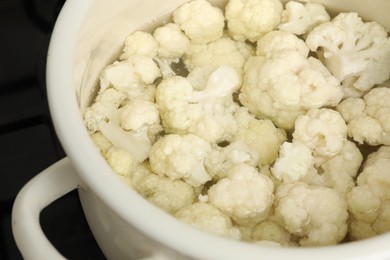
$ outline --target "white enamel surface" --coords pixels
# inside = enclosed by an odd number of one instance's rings
[[[77,188],[79,181],[78,176],[67,158],[65,158],[51,166],[32,179],[18,194],[13,206],[12,215],[12,228],[14,237],[24,259],[40,260],[45,259],[64,259],[45,237],[43,232],[40,227],[39,220],[39,215],[42,209],[63,195]]]
[[[79,105],[84,108],[100,71],[106,63],[112,60],[112,56],[118,53],[125,36],[133,29],[152,27],[157,18],[185,1],[181,0],[117,0],[113,1],[101,0],[67,0],[58,20],[53,34],[49,51],[47,79],[49,104],[57,134],[70,160],[77,171],[84,188],[79,192],[85,213],[93,233],[106,256],[111,259],[137,259],[153,255],[170,259],[183,259],[187,258],[202,259],[383,259],[390,259],[390,234],[379,236],[368,240],[330,247],[312,248],[286,248],[262,245],[251,245],[208,235],[181,223],[152,205],[121,182],[112,172],[91,141],[82,121]],[[365,18],[378,20],[390,26],[390,20],[383,10],[390,10],[390,1],[386,0],[369,1],[365,0],[325,0],[325,4],[333,8],[349,8],[360,12]],[[222,5],[224,1],[214,1]],[[45,250],[39,247],[34,250]]]

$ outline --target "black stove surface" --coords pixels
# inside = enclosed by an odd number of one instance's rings
[[[20,189],[33,177],[46,168],[66,156],[55,134],[50,117],[46,98],[45,79],[46,56],[51,32],[58,14],[65,0],[0,0],[0,138],[0,259],[23,259],[14,241],[11,226],[11,213],[14,200]],[[105,259],[97,245],[91,233],[82,211],[77,192],[72,191],[42,211],[40,221],[46,235],[63,256],[69,259]]]

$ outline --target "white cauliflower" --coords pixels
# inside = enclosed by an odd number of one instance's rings
[[[379,87],[371,90],[362,98],[349,98],[341,102],[337,107],[337,109],[342,115],[348,124],[348,135],[360,144],[366,143],[374,146],[383,144],[390,145],[390,89],[386,87]]]
[[[190,41],[187,36],[183,33],[178,25],[173,23],[169,23],[165,25],[157,28],[156,28],[153,34],[154,38],[159,45],[157,52],[159,57],[172,59],[176,59],[182,56],[187,50],[190,44]]]
[[[285,10],[283,10],[281,17],[281,22],[278,27],[279,30],[288,32],[293,33],[297,35],[302,35],[310,32],[313,28],[322,23],[330,21],[330,17],[323,5],[316,3],[302,3],[294,1],[290,1],[286,3]]]
[[[123,149],[112,147],[104,155],[106,160],[116,174],[123,176],[130,177],[135,169],[136,169],[138,163],[131,153]]]
[[[225,214],[215,207],[207,203],[198,202],[187,206],[178,211],[175,215],[179,220],[185,223],[215,235],[238,240],[242,237],[239,229],[233,226],[232,220]]]
[[[152,171],[161,176],[166,176],[172,180],[181,179],[193,186],[197,187],[212,179],[205,169],[204,163],[205,159],[210,153],[212,149],[210,144],[202,138],[192,134],[182,135],[170,134],[159,139],[152,147],[150,152],[149,159]]]
[[[312,51],[320,50],[327,67],[337,79],[341,81],[346,96],[360,97],[361,96],[376,85],[384,82],[390,78],[390,39],[384,27],[376,22],[365,22],[359,17],[357,13],[349,12],[351,13],[340,13],[331,21],[320,25],[314,28],[307,36],[306,43]]]
[[[289,232],[297,237],[301,246],[320,246],[336,244],[343,240],[347,232],[347,218],[348,220],[347,204],[343,198],[333,189],[325,187],[315,186],[310,186],[301,182],[287,183],[280,186],[276,193],[275,200],[275,220]]]
[[[206,0],[195,0],[184,4],[177,8],[173,13],[173,18],[174,22],[180,26],[180,27],[190,39],[194,43],[207,43],[216,40],[222,36],[225,23],[224,24],[225,18],[221,9],[213,6]]]
[[[259,40],[262,36],[276,28],[280,21],[283,8],[281,1],[277,0],[229,0],[225,8],[225,15],[227,22],[228,31],[232,38],[239,41],[243,41],[248,40],[252,42]]]
[[[117,61],[105,68],[100,77],[100,86],[102,90],[112,87],[126,94],[129,99],[134,99],[139,98],[151,101],[154,101],[154,96],[155,88],[152,84],[161,74],[160,70],[156,63],[151,58],[144,56],[133,56],[122,62]]]
[[[271,31],[263,37],[257,41],[256,54],[258,56],[262,56],[268,59],[272,58],[273,55],[278,54],[282,52],[289,51],[295,51],[304,57],[307,57],[310,51],[305,42],[292,33],[280,31]]]
[[[210,154],[206,159],[205,164],[207,171],[212,175],[213,179],[217,180],[226,177],[228,172],[234,165],[244,163],[254,167],[258,166],[259,157],[258,153],[253,149],[249,147],[246,143],[240,141],[236,141],[231,143],[225,147],[216,146]]]
[[[156,93],[156,100],[164,128],[167,133],[191,133],[196,134],[210,142],[219,142],[231,139],[237,129],[237,125],[233,115],[239,105],[234,103],[232,95],[237,88],[239,83],[239,79],[235,70],[227,66],[219,66],[209,77],[205,88],[200,91],[195,91],[187,79],[183,77],[176,76],[165,79],[158,85]]]
[[[119,148],[125,150],[129,153],[134,157],[136,161],[141,162],[148,158],[151,147],[151,140],[138,136],[134,133],[126,131],[120,127],[119,123],[114,120],[108,121],[100,121],[98,125],[98,129],[104,136],[114,147]]]
[[[100,90],[92,105],[85,110],[83,117],[84,117],[84,121],[89,132],[92,134],[98,131],[98,123],[104,120],[109,120],[117,114],[119,107],[125,103],[127,96],[123,93],[117,90],[112,88],[107,88],[109,89]]]
[[[97,147],[102,155],[104,155],[112,146],[111,142],[106,138],[105,138],[103,134],[99,132],[96,132],[91,135],[91,139],[92,139],[94,143]]]
[[[340,153],[343,148],[347,138],[347,126],[341,114],[334,110],[324,108],[319,109],[313,109],[301,116],[297,118],[295,125],[295,129],[293,133],[293,141],[302,143],[309,147],[312,150],[315,157],[319,157],[330,158]]]
[[[349,210],[351,215],[349,227],[349,232],[351,239],[358,240],[370,237],[390,231],[390,174],[389,170],[390,164],[390,146],[381,146],[378,151],[369,155],[365,163],[362,171],[357,179],[357,186],[352,189],[348,194],[348,202]]]
[[[148,157],[151,145],[154,141],[158,134],[163,130],[159,122],[159,115],[154,103],[148,101],[135,99],[127,103],[123,102],[127,99],[127,96],[121,92],[110,87],[100,92],[96,99],[94,104],[86,110],[84,117],[87,127],[91,133],[99,132],[112,146],[123,149],[130,153],[137,161],[142,162]],[[100,149],[105,148],[100,146],[99,140],[95,140]]]
[[[281,146],[279,151],[279,155],[271,169],[272,174],[275,178],[284,182],[293,182],[301,180],[306,176],[309,172],[314,170],[314,159],[312,155],[312,151],[305,145],[299,142],[284,142]]]
[[[274,242],[280,245],[286,246],[290,246],[294,244],[293,242],[293,238],[291,234],[281,226],[275,222],[271,220],[267,220],[262,222],[255,226],[252,230],[251,236],[251,240],[258,242],[261,241],[267,241]]]
[[[259,173],[256,168],[253,167],[246,164],[237,164],[228,171],[227,177],[220,180],[208,190],[208,197],[211,204],[218,208],[223,212],[227,214],[236,222],[242,225],[254,225],[267,218],[273,203],[273,195],[274,187],[272,181],[266,176]]]
[[[313,156],[312,150],[307,146],[299,142],[295,141],[291,143],[286,142],[282,145],[279,153],[279,157],[271,168],[272,176],[283,183],[301,181],[310,185],[323,186],[335,189],[340,195],[345,196],[355,185],[355,179],[363,159],[361,152],[353,142],[346,141],[339,153],[329,158],[317,157]]]
[[[296,118],[312,108],[319,108],[325,106],[336,106],[344,96],[338,82],[322,64],[319,60],[312,57],[307,56],[308,51],[305,47],[303,41],[299,39],[295,35],[284,32],[270,32],[261,39],[257,48],[257,53],[266,55],[249,58],[245,66],[244,71],[245,75],[239,98],[241,102],[244,106],[248,107],[249,111],[259,117],[265,117],[270,119],[278,126],[289,130],[293,128]],[[268,44],[273,42],[273,46]]]
[[[365,22],[355,13],[341,13],[331,20],[324,6],[308,0],[296,1],[266,0],[227,0],[224,11],[205,0],[191,0],[172,11],[172,17],[152,32],[135,31],[127,36],[118,59],[103,69],[99,79],[99,91],[92,105],[83,114],[86,126],[94,143],[118,178],[153,204],[179,220],[212,234],[232,239],[270,246],[327,246],[342,242],[349,231],[347,239],[358,240],[390,231],[390,109],[390,89],[386,82],[390,77],[390,39],[384,28],[376,22]],[[363,155],[370,154],[363,165]]]
[[[258,153],[259,159],[258,157],[259,166],[268,165],[272,164],[277,158],[280,145],[287,139],[286,132],[282,129],[277,128],[272,122],[271,120],[265,119],[257,119],[252,115],[248,111],[246,108],[242,107],[236,112],[235,117],[237,121],[238,125],[238,130],[236,134],[233,139],[239,141],[246,143],[249,147]]]
[[[212,65],[208,64],[200,67],[197,67],[190,71],[189,72],[186,78],[190,83],[192,85],[193,89],[198,91],[202,90],[206,87],[208,78],[209,78],[212,73],[215,69],[216,68]]]
[[[254,48],[248,44],[244,42],[237,42],[227,37],[223,37],[207,44],[191,44],[186,53],[184,57],[184,62],[187,68],[190,72],[197,68],[206,66],[210,66],[214,68],[214,69],[222,65],[227,65],[232,67],[237,70],[238,73],[241,74],[245,63],[248,57],[253,54]]]
[[[144,56],[148,57],[153,58],[157,55],[157,52],[159,44],[154,38],[151,33],[140,31],[136,31],[127,36],[125,41],[122,53],[120,57],[121,60],[125,60],[133,56]]]
[[[141,178],[137,181],[136,185],[133,185],[134,189],[152,203],[165,211],[171,214],[175,213],[179,210],[189,205],[193,204],[196,198],[196,194],[192,186],[180,180],[172,180],[166,177],[150,173]]]
[[[152,143],[156,138],[157,134],[163,131],[160,121],[159,113],[155,103],[148,101],[140,99],[136,99],[131,101],[122,108],[120,110],[120,125],[125,131],[130,131],[137,136],[146,140],[150,140]]]
[[[317,168],[320,174],[321,178],[320,183],[325,186],[335,189],[340,194],[344,196],[356,185],[355,180],[359,169],[363,160],[363,156],[358,148],[354,142],[346,141],[340,153],[326,160],[320,164]]]

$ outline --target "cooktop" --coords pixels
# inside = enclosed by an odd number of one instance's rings
[[[0,259],[23,259],[13,239],[11,224],[11,215],[13,202],[20,189],[34,176],[49,166],[65,156],[64,152],[55,134],[50,117],[46,96],[45,83],[45,75],[46,57],[52,29],[58,14],[65,0],[0,0],[0,136]],[[77,192],[73,191],[43,210],[40,219],[42,227],[46,235],[63,256],[69,259],[105,259],[92,235],[82,211]]]

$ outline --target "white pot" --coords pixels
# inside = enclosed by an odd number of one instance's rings
[[[315,248],[289,248],[261,245],[254,245],[212,236],[183,224],[154,206],[124,184],[115,176],[92,142],[84,126],[80,111],[85,108],[96,81],[98,73],[119,51],[126,35],[132,30],[153,27],[159,18],[187,0],[67,0],[54,29],[48,54],[47,76],[49,104],[57,134],[68,157],[58,162],[35,177],[21,190],[14,204],[12,219],[14,236],[21,253],[25,259],[59,259],[63,258],[44,236],[39,224],[39,214],[42,209],[59,197],[77,188],[87,220],[94,235],[105,256],[110,259],[137,259],[151,257],[162,259],[344,259],[390,259],[390,234],[386,234],[362,241],[335,246]],[[364,18],[378,21],[390,29],[390,0],[324,0],[325,4],[334,11],[358,11]],[[223,0],[211,1],[223,5]]]

